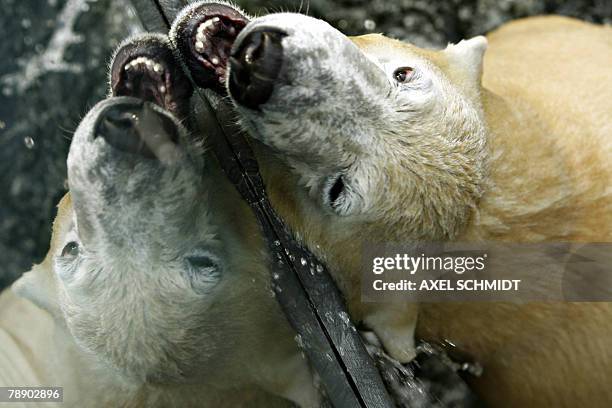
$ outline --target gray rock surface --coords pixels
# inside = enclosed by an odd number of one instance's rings
[[[55,205],[65,190],[65,161],[72,132],[87,109],[106,94],[106,67],[113,49],[125,37],[141,29],[138,22],[128,6],[128,0],[0,0],[0,34],[2,38],[0,68],[0,288],[11,282],[34,263],[41,261],[47,249]],[[301,11],[327,20],[347,34],[380,32],[424,46],[443,47],[446,43],[486,32],[513,18],[538,14],[561,13],[600,23],[612,23],[612,2],[608,0],[537,1],[533,0],[448,0],[444,1],[410,0],[385,1],[381,0],[243,0],[237,2],[253,14],[280,11]]]

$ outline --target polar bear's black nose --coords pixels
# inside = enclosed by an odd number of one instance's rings
[[[102,137],[109,145],[118,150],[143,156],[150,159],[159,158],[159,153],[163,145],[176,145],[178,141],[178,133],[176,127],[168,117],[154,110],[146,103],[139,101],[134,103],[113,105],[101,113],[97,120],[94,135]]]
[[[287,35],[283,31],[268,29],[260,29],[247,34],[234,49],[230,58],[230,69],[229,92],[238,103],[252,109],[256,109],[268,100],[273,90],[281,68],[283,57],[282,39]]]

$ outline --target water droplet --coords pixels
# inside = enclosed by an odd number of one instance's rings
[[[280,246],[281,244],[279,240],[275,240],[274,243],[276,246]]]
[[[281,277],[280,276],[278,273],[274,273],[273,275],[273,279],[276,280],[277,280]]]
[[[349,315],[346,312],[342,311],[338,313],[339,318],[343,321],[344,324],[348,325],[350,323],[350,319]]]
[[[296,334],[294,338],[299,348],[303,349],[304,347],[304,343],[301,335],[300,334]]]
[[[322,273],[323,271],[323,266],[319,264],[319,265],[316,266],[316,269],[317,273]]]
[[[307,265],[307,261],[306,259],[302,257],[300,260],[300,262],[302,266],[306,266]]]
[[[291,262],[295,261],[295,256],[291,254],[289,256],[290,261],[293,261]]]
[[[367,30],[371,31],[375,29],[376,28],[376,24],[373,20],[369,19],[366,19],[364,22],[364,28]]]
[[[29,136],[26,136],[24,139],[24,143],[27,149],[33,149],[35,145],[35,142],[33,138]]]

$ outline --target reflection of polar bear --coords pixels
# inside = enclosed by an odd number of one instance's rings
[[[186,22],[175,26],[174,41],[203,86],[208,86],[215,74],[224,79],[242,123],[252,137],[272,201],[285,220],[326,262],[348,301],[352,317],[373,327],[392,356],[404,360],[410,358],[415,315],[395,305],[360,304],[360,253],[367,242],[446,241],[450,240],[561,241],[610,241],[612,237],[612,132],[609,121],[612,110],[612,29],[557,17],[535,18],[512,23],[492,34],[481,86],[486,39],[481,36],[438,51],[425,50],[378,35],[348,38],[321,21],[294,14],[276,14],[237,24],[235,15],[203,11],[190,13]],[[448,339],[473,354],[485,367],[485,376],[474,383],[494,406],[564,406],[601,405],[612,400],[607,381],[611,371],[612,304],[554,304],[523,305],[479,304],[422,305],[417,335],[431,339]],[[233,42],[231,58],[223,60]]]
[[[221,173],[202,159],[201,143],[193,139],[175,116],[182,113],[180,96],[190,93],[163,39],[151,37],[126,44],[117,55],[112,70],[113,93],[127,96],[112,97],[96,105],[82,121],[73,138],[68,161],[69,194],[60,203],[48,257],[14,284],[14,291],[43,309],[6,291],[0,298],[0,386],[50,385],[63,386],[65,401],[71,406],[243,406],[286,406],[286,401],[263,394],[263,389],[292,399],[304,406],[314,406],[317,398],[305,360],[300,355],[292,332],[270,292],[266,258],[254,218]]]

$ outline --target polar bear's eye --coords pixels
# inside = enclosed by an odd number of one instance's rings
[[[405,83],[409,81],[412,76],[414,71],[413,68],[409,67],[402,67],[397,69],[393,72],[393,77],[397,83]]]
[[[342,216],[350,215],[353,205],[352,200],[352,194],[350,194],[350,189],[346,182],[344,175],[337,175],[328,179],[325,186],[323,200],[324,205],[333,210],[335,214]]]
[[[359,185],[356,180],[354,172],[349,169],[345,169],[342,173],[332,175],[324,180],[321,192],[321,201],[322,205],[325,210],[331,210],[335,215],[344,217],[357,214],[363,210],[365,202],[363,193],[359,189]]]
[[[199,270],[205,270],[211,268],[215,268],[216,266],[216,262],[211,258],[207,256],[193,256],[187,258],[188,261],[191,266]]]
[[[205,252],[196,254],[186,257],[187,267],[185,270],[187,280],[196,293],[203,294],[207,294],[221,280],[222,270],[220,260],[210,253]]]
[[[79,246],[77,242],[73,241],[71,241],[66,244],[62,250],[61,255],[61,257],[68,257],[73,258],[79,255]]]
[[[331,187],[328,192],[328,197],[329,203],[332,208],[337,208],[339,199],[345,188],[344,182],[342,176],[339,176]]]

